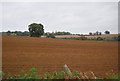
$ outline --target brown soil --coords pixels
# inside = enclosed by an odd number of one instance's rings
[[[98,76],[105,76],[105,73],[109,72],[113,69],[116,73],[117,72],[118,66],[118,43],[116,42],[105,42],[89,41],[71,40],[59,39],[45,38],[29,37],[11,36],[3,36],[2,39],[2,45],[3,43],[2,51],[2,55],[3,71],[6,73],[10,72],[11,73],[19,73],[20,70],[27,70],[34,67],[38,69],[40,73],[49,72],[58,71],[62,70],[63,65],[66,64],[67,64],[70,69],[73,70],[78,70],[82,72],[91,71],[92,71]]]

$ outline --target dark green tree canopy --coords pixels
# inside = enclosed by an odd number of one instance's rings
[[[105,34],[110,34],[110,31],[105,31]]]
[[[41,24],[33,23],[28,26],[29,28],[28,29],[30,33],[30,36],[33,37],[42,37],[40,36],[44,34],[44,26]]]

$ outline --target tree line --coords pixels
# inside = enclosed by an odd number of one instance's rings
[[[7,36],[11,35],[22,36],[29,36],[29,32],[27,31],[22,31],[24,32],[20,31],[12,31],[8,30],[7,32],[2,32],[3,35],[9,35]]]
[[[95,33],[89,32],[89,35],[102,35],[102,32],[96,31]],[[104,34],[110,34],[110,31],[105,31]]]
[[[73,35],[69,32],[56,32],[48,33],[50,32],[44,33],[44,26],[41,24],[33,23],[28,26],[29,28],[30,36],[31,36],[35,37],[33,36],[40,37],[42,35],[44,35],[50,37],[54,37],[54,35]],[[102,32],[97,31],[94,33],[90,32],[89,35],[102,35]],[[103,33],[107,34],[110,34],[110,31],[106,31]],[[78,35],[80,35],[79,33]]]
[[[84,35],[82,34],[73,34],[69,32],[61,31],[63,32],[57,31],[59,32],[51,32],[53,33],[47,32],[45,34],[44,30],[44,26],[40,23],[33,23],[29,25],[28,26],[28,30],[30,31],[23,31],[25,32],[19,31],[12,31],[2,32],[2,34],[12,35],[23,36],[37,37],[41,37],[42,35],[48,37],[55,38],[55,35]],[[89,32],[89,35],[102,35],[102,32],[96,31],[95,33]],[[110,31],[106,31],[103,33],[107,34],[110,34]]]

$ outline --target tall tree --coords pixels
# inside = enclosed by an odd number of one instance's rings
[[[33,23],[28,26],[29,28],[28,29],[30,33],[30,36],[33,37],[42,37],[40,36],[44,34],[44,26],[41,24]]]

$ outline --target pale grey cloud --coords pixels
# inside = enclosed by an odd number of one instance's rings
[[[120,0],[1,0],[1,2],[118,2]]]
[[[4,2],[3,4],[2,2],[3,15],[3,19],[2,17],[3,23],[3,31],[12,30],[20,30],[25,31],[23,30],[28,30],[27,26],[32,23],[35,22],[42,23],[45,27],[45,31],[69,31],[73,33],[86,33],[98,31],[102,31],[109,30],[113,33],[117,33],[118,29],[118,6],[117,2],[76,2],[68,3],[70,2],[63,2],[59,3],[53,2],[49,3],[49,2],[11,2]]]

